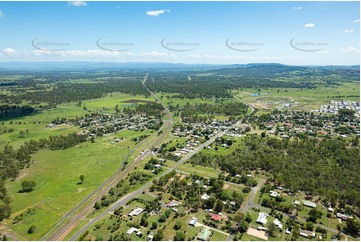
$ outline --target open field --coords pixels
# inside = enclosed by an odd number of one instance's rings
[[[15,118],[10,120],[2,121],[4,126],[7,128],[13,128],[12,132],[0,134],[0,147],[9,142],[16,148],[25,142],[31,139],[37,140],[41,138],[46,138],[51,135],[67,135],[67,134],[80,131],[77,127],[66,125],[60,125],[50,128],[49,125],[51,121],[57,118],[70,118],[79,117],[89,113],[89,112],[98,110],[107,113],[114,113],[114,107],[118,104],[120,108],[135,104],[127,103],[128,100],[138,100],[151,101],[152,99],[141,96],[134,96],[127,94],[112,93],[103,98],[90,100],[82,102],[87,107],[87,111],[80,107],[75,103],[60,104],[54,109],[39,112],[32,115]],[[28,133],[23,137],[19,137],[19,132],[22,131],[28,130]]]
[[[136,144],[130,138],[152,133],[149,129],[142,132],[126,130],[113,135],[106,135],[92,143],[86,142],[72,148],[54,151],[48,150],[40,150],[32,156],[33,163],[30,167],[23,170],[16,180],[7,182],[7,188],[12,198],[12,219],[20,215],[22,218],[18,223],[10,225],[13,230],[25,236],[30,225],[35,225],[37,228],[35,233],[27,235],[29,239],[34,240],[39,239],[55,224],[62,214],[71,209],[109,177],[119,168],[123,158]],[[47,126],[54,118],[73,117],[88,113],[74,104],[64,104],[55,109],[42,112],[33,116],[27,116],[13,120],[12,125],[7,121],[4,125],[14,127],[14,131],[0,135],[6,140],[2,140],[2,145],[9,141],[16,148],[26,141],[32,139],[37,140],[41,138],[46,138],[50,135],[65,135],[69,133],[81,131],[72,125],[58,125],[51,128]],[[135,98],[131,95],[115,94],[100,100],[89,100],[89,107],[94,108],[103,107],[112,107],[114,103],[120,103]],[[18,193],[21,188],[20,183],[25,180],[31,180],[36,182],[36,189],[30,193]],[[24,138],[18,138],[18,131],[26,127],[29,131]],[[121,143],[109,144],[117,137],[125,138]],[[78,185],[80,175],[85,175],[84,184]],[[27,213],[28,209],[35,209],[33,213]],[[21,124],[15,124],[16,120],[21,120]],[[141,148],[148,143],[143,141]],[[135,99],[146,100],[139,96]]]
[[[246,103],[251,104],[260,109],[265,109],[284,108],[284,104],[291,104],[290,109],[295,110],[306,110],[304,111],[318,110],[322,104],[328,104],[330,100],[346,100],[359,101],[360,87],[359,83],[352,82],[354,83],[344,83],[338,87],[320,87],[316,89],[285,88],[270,88],[258,90],[257,89],[245,88],[241,91],[233,91],[240,99]],[[255,94],[258,96],[253,96],[250,94]]]
[[[30,216],[26,216],[20,224],[12,226],[14,230],[24,235],[31,224],[38,227],[36,233],[30,235],[28,239],[38,239],[53,226],[62,214],[73,207],[116,171],[120,166],[122,158],[128,151],[118,147],[95,143],[93,144],[87,143],[62,151],[56,151],[40,150],[34,157],[35,162],[31,167],[22,171],[23,172],[15,182],[8,182],[9,193],[13,194],[13,213],[12,218],[24,212],[29,208],[35,208],[35,214]],[[38,184],[32,193],[17,193],[21,189],[20,183],[25,180],[32,180]],[[85,177],[84,184],[78,185],[79,177],[82,173]],[[44,215],[37,210],[47,212],[46,220],[43,220]]]
[[[193,174],[195,174],[203,176],[217,178],[220,171],[213,169],[214,168],[205,167],[197,165],[193,165],[189,163],[187,163],[183,165],[177,170]]]

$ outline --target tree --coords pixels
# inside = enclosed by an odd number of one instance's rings
[[[80,178],[80,184],[83,184],[85,176],[84,175],[80,175],[79,180]]]
[[[96,203],[95,201],[94,208],[97,210],[101,208],[101,205],[99,201],[97,201]]]
[[[35,232],[36,228],[36,226],[35,225],[31,225],[28,229],[27,233],[28,231],[28,234],[31,234]]]
[[[33,181],[23,181],[21,184],[22,188],[21,192],[29,192],[33,191],[36,185],[37,184]]]
[[[299,238],[300,231],[298,227],[294,226],[292,230],[292,239],[297,240],[298,236]]]
[[[153,221],[155,222],[152,222],[151,230],[157,229],[158,225],[157,222]]]
[[[26,133],[24,132],[26,131],[20,130],[19,132],[19,136],[20,138],[24,138]]]
[[[241,221],[243,222],[239,223],[238,230],[240,233],[245,233],[247,231],[249,224],[245,221]]]
[[[164,238],[164,234],[162,229],[158,229],[153,238],[154,241],[160,241]]]
[[[307,222],[306,225],[306,229],[310,231],[313,231],[314,227],[314,226],[313,222]]]
[[[147,227],[148,226],[148,222],[146,214],[145,216],[144,214],[141,218],[140,225],[144,227]]]
[[[176,232],[174,239],[174,241],[185,241],[185,236],[184,232]]]
[[[218,199],[215,204],[214,206],[214,210],[218,213],[218,212],[222,212],[224,205],[222,200]]]
[[[344,229],[345,233],[352,235],[354,237],[359,237],[360,233],[360,222],[357,221],[353,219],[349,219],[346,221],[346,225]]]
[[[177,221],[174,226],[173,228],[176,230],[177,230],[181,229],[182,225],[181,221]]]
[[[272,237],[274,237],[275,233],[277,229],[277,226],[272,222],[268,224],[268,234]]]

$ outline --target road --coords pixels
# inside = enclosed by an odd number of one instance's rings
[[[241,211],[242,213],[246,213],[251,207],[255,206],[253,202],[254,199],[256,195],[259,190],[264,184],[266,180],[262,178],[261,178],[259,183],[254,187],[251,189],[251,193],[247,201],[245,201],[242,205],[244,204],[245,205],[241,207]],[[247,200],[247,198],[245,199]]]
[[[69,240],[75,240],[79,237],[88,229],[93,225],[106,216],[135,197],[139,195],[153,184],[153,179],[147,183],[137,190],[123,197],[116,202],[111,205],[108,209],[96,217],[92,219],[89,223],[84,226],[75,234]],[[187,154],[179,161],[173,166],[156,178],[164,176],[175,170],[184,163],[192,156],[211,144],[218,138],[226,134],[230,128],[232,128],[240,124],[242,122],[240,121],[228,128],[223,131],[218,132],[217,134],[191,152]]]
[[[247,104],[251,109],[251,113],[253,113],[255,111],[255,107],[251,104]],[[240,98],[234,95],[233,96],[233,97],[242,103],[244,103],[245,104]]]
[[[80,221],[86,217],[93,209],[94,203],[99,200],[102,196],[107,194],[111,188],[115,186],[120,180],[126,178],[129,173],[145,158],[149,155],[146,149],[142,154],[137,157],[134,161],[123,170],[122,167],[118,169],[116,173],[109,178],[102,184],[93,192],[83,200],[69,212],[62,216],[62,217],[57,223],[42,239],[45,240],[55,241],[62,240],[78,225]],[[154,94],[145,84],[148,78],[148,73],[142,82],[145,88],[149,91],[151,95],[158,103],[162,104],[166,112],[167,120],[164,120],[164,124],[161,129],[163,132],[158,138],[148,145],[147,149],[156,146],[160,145],[167,137],[167,135],[171,133],[172,123],[172,115],[165,105],[163,105],[159,99]]]

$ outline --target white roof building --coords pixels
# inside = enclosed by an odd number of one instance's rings
[[[134,232],[138,233],[139,231],[140,230],[134,227],[133,227],[131,228],[127,231],[128,236],[129,235],[130,235]]]
[[[193,217],[192,220],[187,224],[194,226],[196,225],[198,221],[197,218]]]
[[[136,216],[143,212],[145,210],[142,208],[137,208],[135,209],[127,215],[131,216]]]
[[[283,227],[282,222],[281,222],[277,219],[276,219],[272,222],[280,229],[284,228]]]
[[[206,200],[210,198],[210,196],[206,194],[203,194],[201,197],[201,199]]]
[[[267,222],[267,218],[269,215],[263,212],[260,212],[256,222],[259,223],[263,224],[264,226]]]
[[[315,207],[317,206],[316,203],[310,201],[304,200],[303,201],[303,205],[306,206],[313,208],[317,208]]]
[[[277,192],[275,191],[270,191],[270,196],[275,198],[279,196],[281,195]]]

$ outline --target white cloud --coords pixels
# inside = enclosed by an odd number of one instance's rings
[[[68,5],[78,7],[87,6],[87,3],[84,1],[70,1],[69,0]]]
[[[293,10],[299,10],[303,9],[303,7],[293,7]]]
[[[354,47],[344,47],[346,48],[342,48],[338,49],[342,52],[349,53],[360,53],[360,50]]]
[[[346,29],[343,31],[341,32],[348,33],[352,33],[355,31],[352,29]]]
[[[308,28],[312,28],[316,25],[312,23],[308,23],[304,25],[304,27]]]
[[[358,19],[356,20],[352,21],[355,23],[360,22],[360,19]]]
[[[6,48],[1,51],[5,54],[13,54],[19,52],[11,48]]]
[[[168,9],[164,10],[162,9],[160,10],[151,10],[146,12],[147,15],[152,16],[160,16],[158,15],[163,14],[171,11]]]
[[[1,9],[0,11],[0,17],[4,17],[4,15]]]

